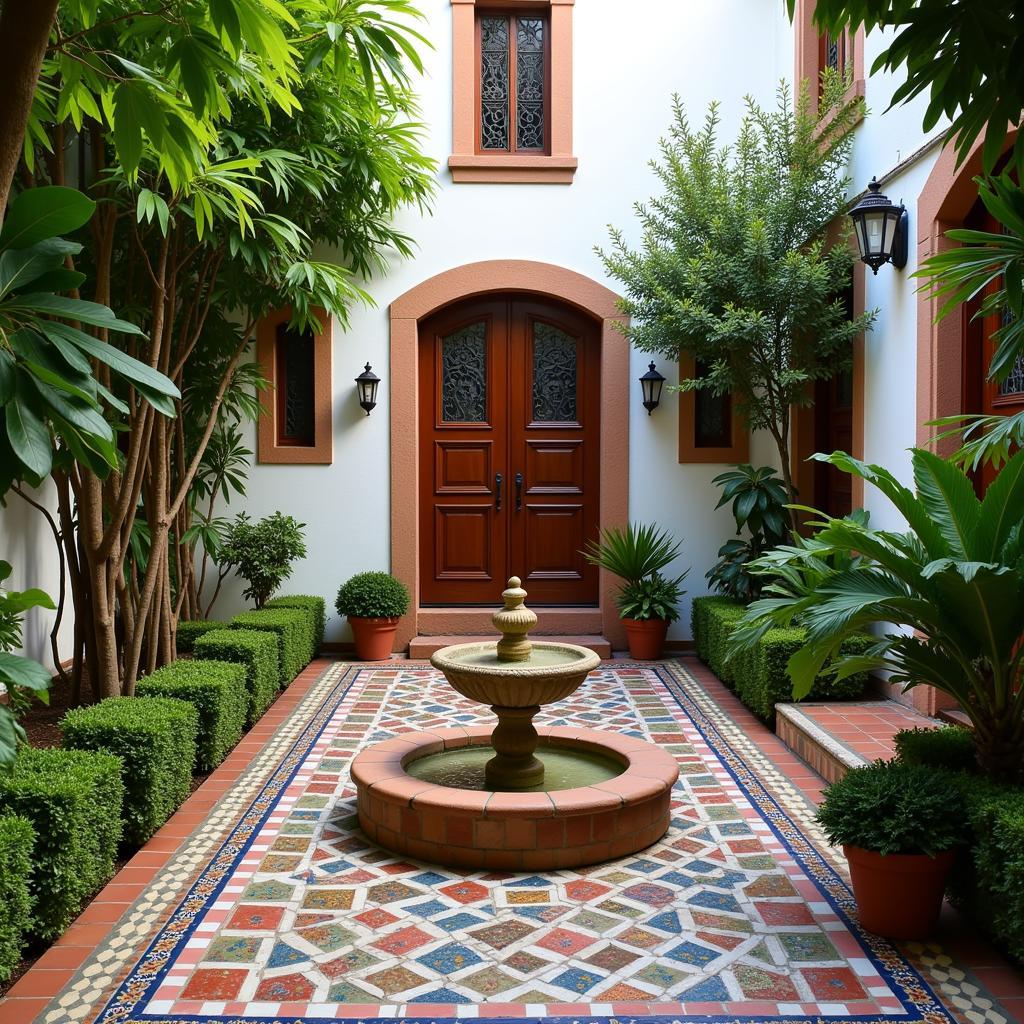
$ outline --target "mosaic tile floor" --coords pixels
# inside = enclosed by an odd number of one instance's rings
[[[351,1018],[385,1021],[466,1018],[665,1022],[683,1017],[806,1020],[829,1018],[999,1024],[1007,1019],[973,979],[934,947],[904,953],[858,930],[849,893],[812,823],[808,803],[679,665],[639,668],[607,663],[574,697],[543,714],[544,723],[623,731],[659,743],[677,757],[682,775],[674,793],[672,827],[662,841],[637,856],[583,870],[529,875],[460,872],[399,859],[369,844],[359,833],[347,767],[359,747],[404,731],[485,721],[490,712],[457,696],[434,671],[417,666],[361,669],[335,665],[314,687],[237,795],[253,795],[194,836],[185,858],[199,869],[188,891],[175,904],[162,892],[141,897],[120,936],[153,936],[119,971],[88,967],[40,1021],[225,1023],[313,1022]]]

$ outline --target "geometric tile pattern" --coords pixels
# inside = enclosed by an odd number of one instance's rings
[[[605,665],[571,698],[537,717],[544,724],[614,730],[659,744],[677,759],[681,774],[672,796],[672,826],[662,841],[637,855],[583,869],[535,874],[461,872],[397,857],[369,843],[359,831],[348,765],[360,747],[410,730],[486,723],[490,711],[455,694],[435,671],[419,668],[355,671],[328,696],[181,902],[94,1021],[106,1024],[123,1021],[236,1022],[489,1018],[665,1021],[687,1016],[797,1020],[823,1018],[943,1022],[955,1019],[910,961],[890,945],[858,931],[847,886],[820,847],[820,835],[787,806],[783,780],[770,780],[740,737],[723,735],[683,672]],[[995,1008],[985,1018],[999,1024]]]

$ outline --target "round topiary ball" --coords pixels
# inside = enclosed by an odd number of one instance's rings
[[[338,613],[347,617],[370,618],[397,618],[407,613],[411,597],[406,586],[386,572],[372,571],[357,574],[342,585],[338,593],[335,605]]]

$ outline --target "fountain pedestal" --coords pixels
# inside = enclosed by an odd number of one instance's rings
[[[529,789],[541,785],[544,777],[544,765],[535,755],[539,740],[537,731],[533,724],[533,718],[541,710],[539,705],[524,707],[504,707],[492,704],[491,709],[498,718],[498,723],[490,737],[496,755],[489,760],[485,768],[485,777],[488,787],[497,791]]]

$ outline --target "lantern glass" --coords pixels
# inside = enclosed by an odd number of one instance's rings
[[[648,372],[641,376],[640,381],[642,387],[643,405],[647,410],[649,415],[659,405],[665,379],[657,370],[653,361],[649,365]]]
[[[887,196],[881,194],[879,184],[873,179],[865,196],[850,213],[861,258],[876,274],[879,267],[890,261],[898,268],[906,264],[905,252],[906,239],[901,237],[901,226],[906,216],[904,206],[891,204]]]

